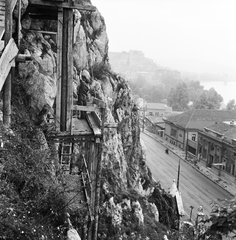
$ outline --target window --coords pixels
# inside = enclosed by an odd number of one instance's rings
[[[196,134],[192,134],[192,141],[196,141]]]
[[[152,116],[153,116],[153,112],[149,112],[149,115]]]
[[[210,146],[210,150],[213,151],[214,151],[214,145],[212,143]]]
[[[231,173],[234,177],[235,173],[235,164],[232,164],[231,167]]]
[[[159,112],[155,112],[155,116],[159,116]]]
[[[177,130],[172,128],[171,131],[171,136],[176,137],[177,135]]]
[[[223,161],[224,165],[222,167],[223,170],[225,170],[226,162],[226,158],[223,158]]]

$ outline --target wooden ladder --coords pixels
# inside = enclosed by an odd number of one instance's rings
[[[62,144],[60,160],[60,163],[63,171],[68,174],[70,173],[70,168],[72,157],[72,143],[65,143],[63,142]]]
[[[88,194],[87,187],[87,182],[86,178],[89,179],[90,179],[88,174],[86,173],[81,172],[80,174],[81,176],[81,180],[84,193],[85,199],[89,214],[90,220],[92,221],[94,220],[91,210],[91,203],[90,198]]]

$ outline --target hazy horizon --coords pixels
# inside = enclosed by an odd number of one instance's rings
[[[236,4],[236,0],[151,0],[145,1],[137,0],[92,0],[92,4],[96,6],[101,13],[105,20],[109,42],[109,51],[114,52],[118,52],[134,50],[142,51],[146,57],[152,59],[156,64],[178,70],[199,73],[211,73],[225,75],[232,77],[236,76],[236,71],[235,67],[236,59],[236,33],[235,29],[236,21],[236,13],[235,15]]]

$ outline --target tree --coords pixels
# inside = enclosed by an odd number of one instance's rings
[[[236,104],[234,99],[231,100],[227,103],[226,108],[228,110],[236,110]]]
[[[219,109],[222,101],[223,101],[223,99],[221,95],[216,92],[214,88],[212,88],[208,90],[204,90],[204,91],[200,96],[199,101],[198,99],[195,103],[194,101],[194,108],[197,109]]]
[[[234,238],[236,237],[235,233],[236,231],[236,203],[235,198],[231,200],[224,199],[224,200],[217,199],[219,200],[217,201],[221,201],[224,206],[223,208],[218,205],[213,203],[212,206],[212,213],[213,213],[210,218],[205,221],[206,225],[208,226],[206,230],[198,239],[206,239],[205,237],[211,237],[207,239],[221,239],[222,239],[222,235],[227,236],[231,233],[234,233],[233,239]]]
[[[171,89],[167,99],[168,103],[168,105],[172,107],[174,111],[183,111],[188,109],[189,98],[187,85],[184,83],[179,83],[175,89],[173,88]]]
[[[188,80],[186,83],[187,87],[188,87],[189,99],[191,101],[194,103],[197,101],[204,91],[204,87],[202,85],[201,86],[199,81]]]

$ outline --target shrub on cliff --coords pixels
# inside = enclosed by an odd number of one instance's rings
[[[28,122],[28,130],[24,127],[21,132],[20,126],[14,133],[7,131],[2,125],[1,130],[2,138],[5,146],[0,150],[1,167],[0,178],[0,203],[1,207],[0,214],[0,230],[2,239],[35,239],[44,236],[53,239],[64,234],[60,227],[63,226],[63,219],[64,209],[66,205],[62,194],[59,187],[51,177],[48,156],[48,152],[39,150],[37,144],[39,144],[33,137],[34,127]]]

